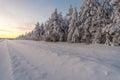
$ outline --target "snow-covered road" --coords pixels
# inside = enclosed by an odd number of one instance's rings
[[[111,47],[103,45],[88,45],[80,44],[60,43],[53,43],[34,41],[8,40],[3,40],[5,41],[0,41],[0,80],[120,80],[120,47]]]

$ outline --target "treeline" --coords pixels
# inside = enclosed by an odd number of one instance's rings
[[[61,16],[63,15],[57,11],[57,9],[54,11],[48,21],[44,22],[46,23],[39,24],[39,22],[35,25],[35,29],[31,32],[24,35],[20,35],[17,39],[37,40],[41,40],[53,42],[63,42],[80,43],[88,43],[86,44],[96,43],[110,45],[120,46],[120,0],[112,0],[114,1],[106,0],[102,0],[102,3],[101,3],[97,0],[84,0],[79,13],[76,8],[77,7],[72,7],[71,5],[65,17]]]

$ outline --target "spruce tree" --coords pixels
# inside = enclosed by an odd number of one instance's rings
[[[108,33],[104,33],[104,28],[105,30],[106,26],[112,23],[111,17],[113,13],[112,6],[110,4],[110,0],[102,0],[102,3],[98,9],[97,18],[97,20],[95,22],[96,26],[96,30],[94,36],[93,43],[100,43],[104,44],[106,42],[107,34]]]
[[[115,7],[114,12],[112,18],[112,23],[111,24],[107,26],[106,30],[107,34],[105,35],[107,35],[106,40],[106,44],[109,45],[119,46],[120,44],[120,16],[119,7],[118,7],[120,3],[120,1],[118,0],[114,0],[116,1],[112,1],[112,5]]]
[[[77,26],[78,26],[80,30],[79,29],[79,34],[82,35],[81,40],[81,42],[90,43],[92,42],[92,39],[94,35],[96,28],[97,23],[96,25],[95,22],[97,18],[98,10],[100,6],[99,2],[96,0],[84,0],[83,4],[81,8],[81,10],[79,14],[79,17],[77,22]]]
[[[73,8],[73,7],[70,7],[70,9],[69,9],[69,29],[68,29],[68,38],[67,39],[68,42],[79,42],[79,39],[78,38],[79,38],[79,31],[78,28],[76,28],[76,21],[77,21],[78,13],[76,7]],[[76,30],[77,29],[77,30]]]
[[[57,41],[66,41],[66,37],[67,33],[66,34],[67,30],[67,25],[65,25],[65,22],[63,18],[61,13],[58,13],[57,9],[55,9],[55,10],[51,16],[51,17],[47,22],[47,30],[45,34],[45,40],[48,41],[56,42]]]

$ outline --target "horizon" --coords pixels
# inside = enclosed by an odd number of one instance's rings
[[[15,38],[20,35],[32,31],[37,21],[38,22],[40,23],[44,22],[49,19],[49,18],[51,14],[54,10],[56,7],[60,13],[61,11],[64,17],[66,13],[67,13],[70,6],[71,5],[76,6],[79,11],[82,1],[83,0],[75,0],[77,1],[71,0],[64,0],[66,1],[62,0],[58,1],[59,0],[48,0],[50,1],[46,0],[15,0],[17,1],[11,0],[0,0],[0,38]]]

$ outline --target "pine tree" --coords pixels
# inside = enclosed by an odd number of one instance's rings
[[[56,8],[53,14],[52,14],[50,19],[48,20],[47,25],[47,30],[45,34],[45,40],[48,41],[54,41],[52,42],[61,41],[65,41],[66,40],[67,30],[67,25],[65,25],[65,22],[63,18],[61,13],[58,13],[57,9]]]
[[[38,21],[36,25],[35,24],[35,29],[32,31],[33,39],[38,40],[42,40],[43,39],[44,31],[44,26],[42,22],[41,26]]]
[[[111,2],[114,7],[116,7],[117,10],[120,14],[120,0],[112,0]]]
[[[81,42],[90,43],[92,42],[92,39],[94,35],[96,28],[97,23],[96,25],[95,22],[97,18],[98,10],[100,6],[99,2],[96,0],[84,0],[83,4],[81,8],[81,10],[79,14],[79,17],[77,22],[77,26],[78,26],[80,30],[79,29],[79,34],[82,35],[81,40]]]
[[[76,25],[77,17],[78,17],[78,13],[76,7],[72,8],[73,7],[70,7],[68,17],[69,15],[69,23],[68,36],[67,41],[70,42],[79,42],[79,31]]]
[[[111,17],[113,13],[112,6],[110,4],[110,0],[103,0],[101,5],[100,6],[98,10],[97,19],[95,22],[96,26],[97,26],[96,29],[94,36],[93,43],[102,43],[102,44],[106,42],[107,35],[108,34],[103,32],[105,31],[103,31],[106,26],[112,23]]]
[[[101,3],[100,4],[99,0],[84,0],[81,8],[79,14],[78,13],[76,8],[71,6],[70,6],[68,14],[67,14],[64,18],[60,12],[59,14],[56,8],[55,11],[54,11],[48,21],[45,22],[45,24],[41,24],[41,26],[38,22],[35,26],[35,29],[31,32],[28,33],[24,35],[19,36],[18,39],[23,39],[38,40],[53,41],[51,42],[62,41],[62,42],[65,41],[76,43],[76,42],[93,43],[97,43],[110,45],[115,45],[120,46],[120,1],[118,0],[113,0],[110,5],[110,1],[112,0],[100,0],[103,2]]]
[[[120,45],[120,16],[119,7],[118,7],[120,3],[120,1],[118,0],[114,1],[112,3],[115,8],[112,18],[113,23],[111,23],[111,24],[107,26],[106,30],[107,34],[105,35],[107,35],[106,42],[107,45],[112,45],[116,46]]]

